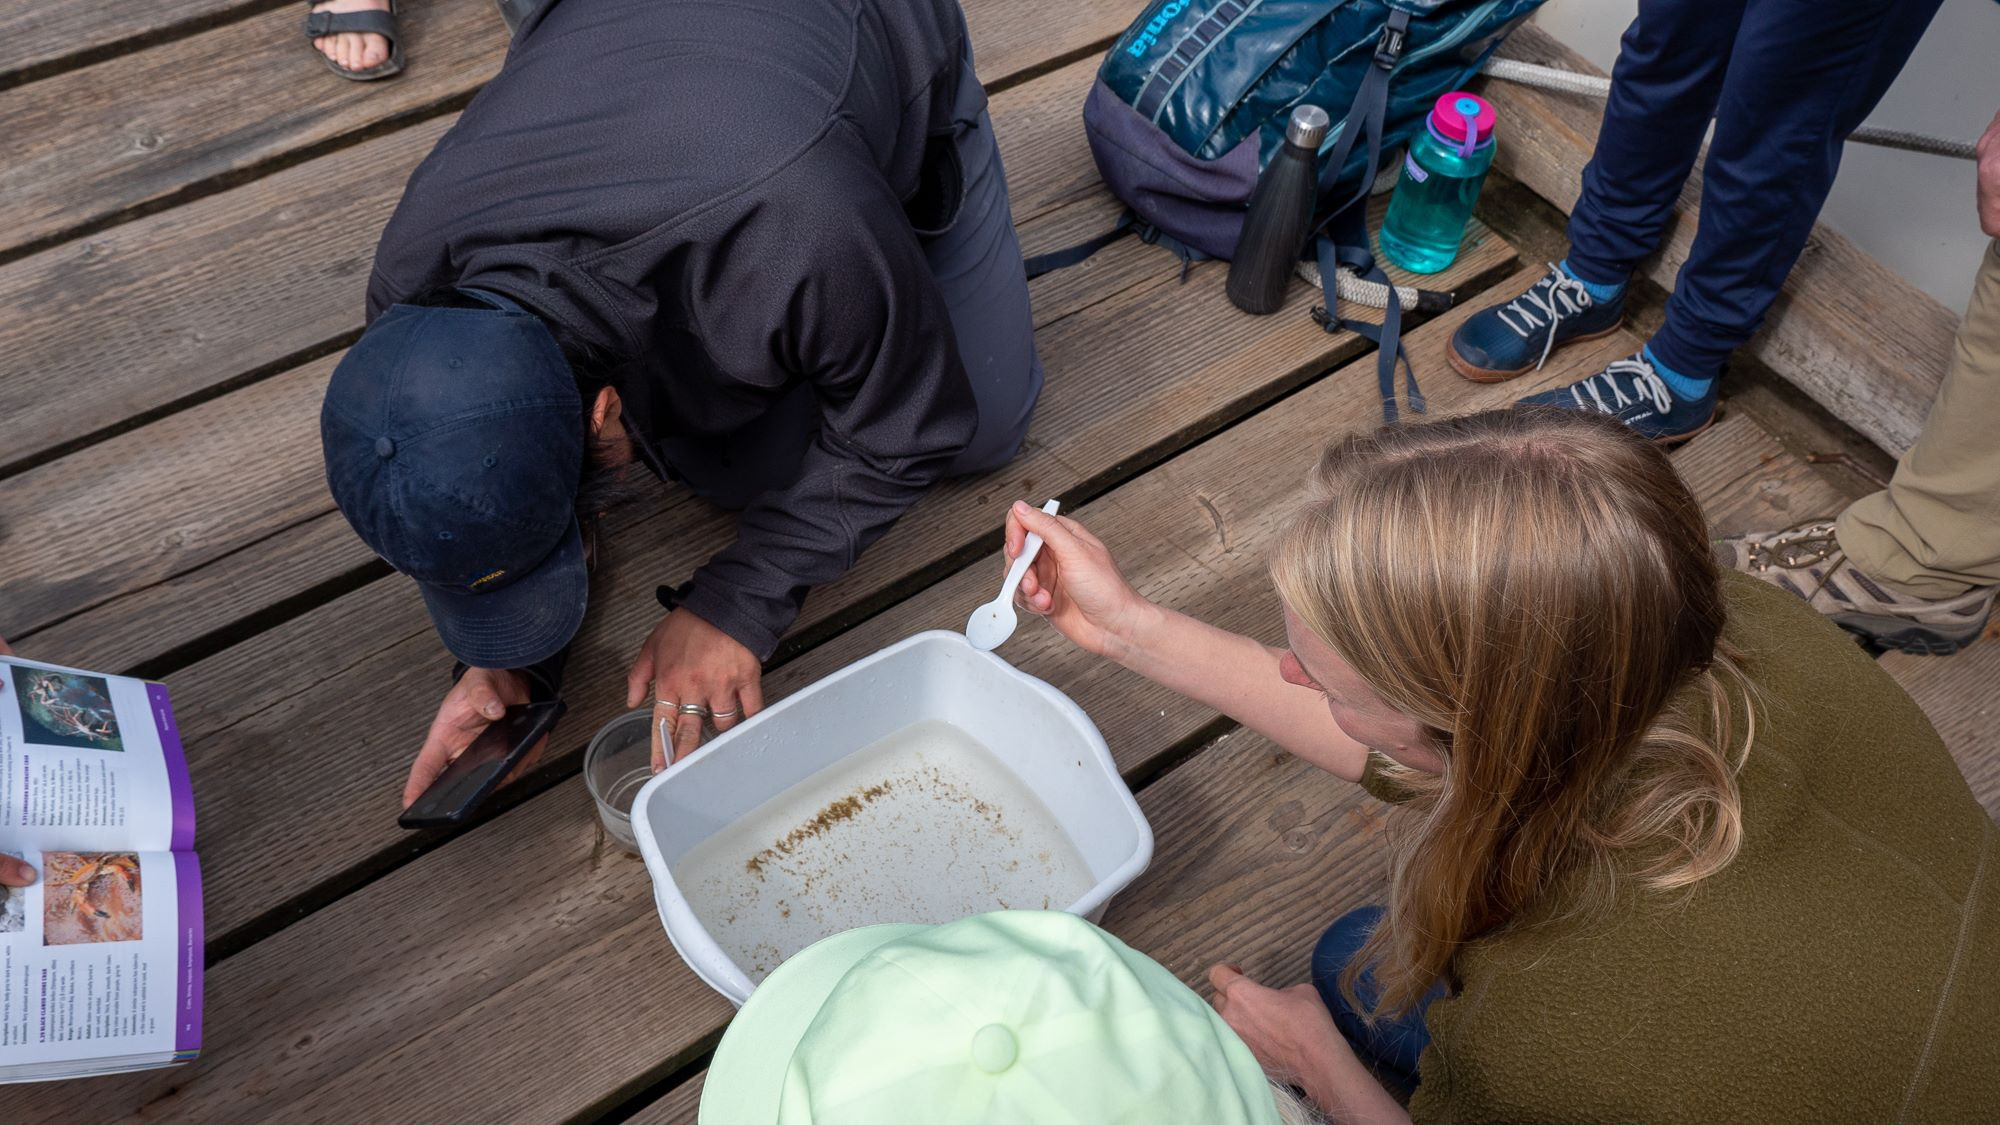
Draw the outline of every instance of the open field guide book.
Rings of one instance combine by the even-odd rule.
[[[40,876],[30,888],[0,888],[0,1082],[64,1078],[168,1065],[196,1057],[201,1035],[203,940],[200,878],[193,847],[194,811],[187,766],[165,687],[160,684],[0,657],[0,850],[29,862]]]

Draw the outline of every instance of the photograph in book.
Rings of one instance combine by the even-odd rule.
[[[28,896],[25,889],[18,889],[0,885],[0,935],[24,932],[26,924],[26,905]],[[18,859],[24,858],[15,852],[0,852]]]
[[[143,936],[140,861],[136,852],[90,853],[50,852],[43,855],[43,876],[46,881],[43,904],[43,940],[47,946],[142,940]]]
[[[37,878],[26,887],[0,888],[0,1084],[73,1078],[171,1065],[197,1057],[201,1049],[205,938],[193,792],[185,750],[166,685],[141,679],[0,655],[0,846],[35,869]]]
[[[21,714],[24,739],[29,743],[72,748],[120,751],[124,750],[108,682],[104,677],[41,669],[23,668],[18,670],[17,699]]]

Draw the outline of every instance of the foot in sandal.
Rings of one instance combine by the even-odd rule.
[[[330,69],[345,78],[361,80],[384,78],[400,72],[403,64],[394,0],[322,0],[310,3],[305,33]]]

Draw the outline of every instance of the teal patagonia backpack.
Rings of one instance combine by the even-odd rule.
[[[1131,229],[1180,253],[1184,260],[1232,257],[1258,173],[1281,145],[1293,107],[1307,103],[1325,109],[1334,122],[1320,149],[1320,193],[1313,250],[1326,288],[1324,326],[1360,330],[1381,342],[1385,415],[1394,418],[1393,373],[1401,349],[1394,292],[1382,327],[1332,317],[1336,266],[1380,281],[1368,249],[1365,199],[1385,155],[1418,131],[1436,98],[1470,80],[1507,32],[1537,8],[1542,0],[1154,0],[1111,47],[1083,110],[1088,140],[1104,181],[1130,210],[1117,235]],[[1106,239],[1031,263],[1031,273],[1074,262]],[[1411,379],[1412,409],[1422,409]]]

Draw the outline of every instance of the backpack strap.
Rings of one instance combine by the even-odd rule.
[[[1388,279],[1374,262],[1366,231],[1366,201],[1379,169],[1382,131],[1387,106],[1391,73],[1403,54],[1411,13],[1399,7],[1390,10],[1378,38],[1370,68],[1357,89],[1335,145],[1321,171],[1322,194],[1334,188],[1358,137],[1367,136],[1366,163],[1355,193],[1328,213],[1315,233],[1315,249],[1325,304],[1313,310],[1314,319],[1329,333],[1349,329],[1377,343],[1378,386],[1385,425],[1394,425],[1398,417],[1394,375],[1399,362],[1404,367],[1410,412],[1422,413],[1426,407],[1401,340],[1401,302],[1391,284],[1381,326],[1339,318],[1336,288],[1338,269],[1349,266],[1366,280],[1388,283]]]
[[[1076,244],[1025,259],[1026,277],[1031,280],[1050,272],[1077,264],[1134,231],[1137,216],[1128,207],[1113,227],[1098,235]]]
[[[1400,7],[1390,11],[1379,35],[1370,68],[1357,89],[1355,97],[1340,127],[1337,141],[1321,170],[1321,195],[1335,188],[1357,138],[1365,133],[1368,143],[1365,167],[1355,194],[1328,213],[1330,219],[1358,203],[1364,202],[1376,176],[1380,160],[1381,137],[1388,101],[1390,75],[1401,57],[1406,43],[1410,14]]]
[[[1395,287],[1375,262],[1368,248],[1364,207],[1350,207],[1328,220],[1339,225],[1338,234],[1317,236],[1314,247],[1320,273],[1324,305],[1312,309],[1311,316],[1328,334],[1349,329],[1377,344],[1377,373],[1384,425],[1394,426],[1398,421],[1395,375],[1399,362],[1403,368],[1410,413],[1424,413],[1426,406],[1401,338],[1401,301]],[[1336,278],[1341,267],[1351,268],[1366,280],[1383,283],[1389,291],[1381,325],[1342,319],[1337,314]]]
[[[1182,285],[1187,282],[1192,265],[1198,262],[1210,260],[1212,256],[1180,240],[1154,225],[1147,223],[1139,223],[1137,232],[1142,241],[1150,245],[1158,245],[1174,253],[1181,262],[1179,281]]]
[[[1173,252],[1182,262],[1180,281],[1185,284],[1192,264],[1209,259],[1210,255],[1166,233],[1158,227],[1141,220],[1129,207],[1110,230],[1074,245],[1025,259],[1026,277],[1031,280],[1050,272],[1080,263],[1129,234],[1135,234],[1148,245],[1159,245]]]

